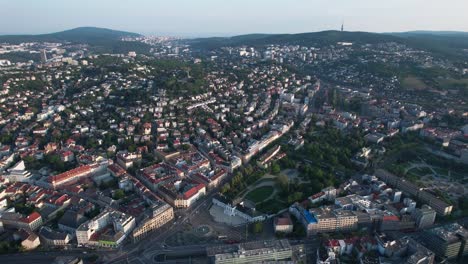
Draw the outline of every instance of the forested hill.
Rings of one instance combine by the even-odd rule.
[[[397,33],[380,33],[358,32],[324,31],[319,32],[292,34],[253,34],[222,38],[218,37],[214,38],[203,38],[187,40],[193,47],[203,49],[213,49],[225,46],[238,46],[243,45],[256,46],[272,44],[314,46],[319,47],[327,45],[332,45],[338,42],[350,42],[364,44],[391,42],[401,43],[419,49],[427,50],[445,56],[468,56],[467,50],[468,48],[468,33],[462,32],[442,32],[420,31]]]
[[[123,37],[136,37],[141,36],[140,34],[128,32],[114,30],[102,28],[90,27],[81,27],[63,31],[54,33],[34,35],[6,35],[0,36],[0,43],[3,42],[7,43],[14,44],[25,42],[65,42],[63,41],[78,43],[93,43],[114,40],[119,40]]]
[[[99,52],[120,53],[124,53],[130,51],[136,51],[139,53],[148,53],[151,47],[145,43],[132,41],[133,42],[125,41],[121,41],[122,38],[127,37],[138,37],[142,35],[135,33],[102,28],[90,27],[80,27],[77,28],[55,33],[35,35],[6,35],[0,36],[0,43],[17,44],[27,42],[63,42],[87,44],[91,46],[92,49]]]

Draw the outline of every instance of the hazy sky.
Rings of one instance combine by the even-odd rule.
[[[417,30],[447,30],[468,31],[468,0],[0,0],[0,34],[47,33],[83,26],[93,26],[124,30],[146,34],[170,34],[187,36],[228,35],[248,33],[290,33],[339,29],[342,19],[345,23],[345,30],[356,31],[389,32]]]

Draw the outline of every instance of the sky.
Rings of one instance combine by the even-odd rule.
[[[149,35],[200,36],[224,36],[251,33],[297,33],[339,29],[343,20],[346,31],[395,32],[418,30],[435,30],[468,31],[468,0],[293,0],[0,0],[0,34],[34,34],[55,32],[83,26],[94,26],[134,32]]]

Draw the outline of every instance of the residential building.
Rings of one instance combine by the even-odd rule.
[[[67,184],[75,183],[77,181],[81,178],[89,176],[92,172],[93,171],[91,165],[83,165],[81,166],[76,168],[60,174],[54,176],[50,176],[48,179],[49,184],[54,188]]]
[[[330,232],[351,231],[357,229],[358,219],[356,215],[351,211],[346,210],[334,209],[331,207],[323,207],[321,208],[316,208],[310,209],[310,212],[314,217],[317,221],[315,224],[312,224],[310,229],[308,229],[308,235],[319,233]]]
[[[423,202],[428,204],[432,208],[436,211],[436,213],[442,216],[449,215],[452,213],[453,206],[445,202],[431,194],[425,191],[420,189],[418,186],[403,179],[385,170],[378,169],[375,174],[378,178],[392,186],[401,190],[407,194],[411,195],[417,198]]]
[[[70,234],[63,232],[55,231],[48,227],[44,226],[39,230],[39,235],[41,239],[41,243],[44,245],[53,246],[53,247],[60,246],[65,246],[70,243],[71,238]]]
[[[116,211],[109,209],[107,209],[94,218],[80,225],[76,232],[78,245],[84,245],[104,247],[116,247],[120,245],[135,227],[135,217]]]
[[[197,182],[186,179],[182,179],[167,183],[159,187],[157,191],[167,202],[177,208],[187,208],[191,206],[195,202],[199,199],[206,194],[206,189],[205,185]]]
[[[41,215],[37,212],[34,212],[27,216],[22,216],[21,214],[8,212],[2,212],[4,213],[0,213],[0,222],[2,222],[4,227],[10,227],[18,229],[24,228],[25,229],[33,231],[40,227],[43,223]]]
[[[425,247],[410,237],[405,236],[398,239],[391,239],[384,234],[380,234],[375,236],[378,246],[377,250],[381,257],[380,259],[381,263],[411,263],[426,264],[430,264],[434,263],[435,259],[435,254],[430,250]]]
[[[277,262],[292,260],[292,248],[288,240],[269,240],[267,241],[257,241],[242,243],[243,244],[220,246],[215,246],[207,248],[207,255],[211,263],[220,264],[229,264],[254,263]]]
[[[420,208],[417,208],[413,211],[412,215],[416,222],[416,226],[419,228],[426,228],[431,226],[435,223],[436,213],[430,206],[424,205]]]
[[[31,232],[32,233],[29,233],[28,237],[21,242],[21,246],[25,249],[28,250],[32,250],[36,248],[41,244],[39,236],[38,237],[35,233]]]
[[[293,224],[289,214],[286,214],[286,215],[274,218],[274,229],[275,233],[292,233],[293,229]]]
[[[436,256],[442,259],[452,259],[467,255],[468,253],[468,230],[464,228],[460,225],[456,223],[452,223],[454,224],[450,224],[430,229],[424,232],[422,238],[425,245],[436,254]]]
[[[72,210],[66,210],[63,215],[59,220],[58,223],[58,229],[69,234],[73,237],[74,237],[76,233],[76,229],[82,224],[88,220],[85,216],[76,212]]]
[[[151,209],[151,214],[145,215],[143,218],[133,231],[132,233],[133,241],[136,242],[142,239],[161,227],[167,223],[174,219],[174,212],[172,207],[168,204],[161,200],[154,203]]]

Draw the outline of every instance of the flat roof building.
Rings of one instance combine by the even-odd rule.
[[[375,172],[375,174],[378,178],[392,186],[401,190],[407,194],[409,194],[417,198],[423,202],[426,203],[434,209],[436,213],[442,216],[449,215],[452,213],[453,206],[445,202],[433,195],[421,189],[416,185],[412,183],[385,170],[380,169]]]
[[[433,251],[439,258],[446,259],[452,259],[460,257],[468,254],[468,246],[467,242],[468,236],[468,230],[464,228],[457,223],[453,223],[439,227],[433,228],[424,232],[423,237],[423,241],[429,249]]]
[[[211,263],[221,264],[234,263],[253,263],[272,262],[292,259],[292,248],[288,240],[278,240],[256,241],[232,245],[215,246],[207,248],[207,255],[209,258]]]
[[[165,224],[174,219],[174,213],[173,208],[164,201],[160,200],[156,202],[155,201],[151,209],[151,214],[145,215],[134,230],[133,229],[132,235],[134,242],[136,242],[142,239],[161,227]]]

